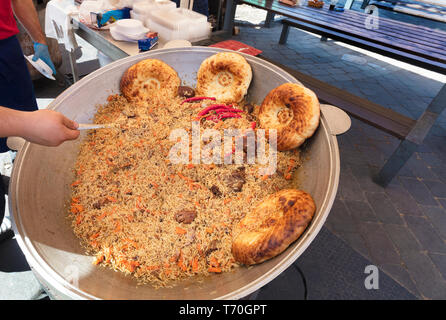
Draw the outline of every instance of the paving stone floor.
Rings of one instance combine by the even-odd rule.
[[[326,224],[327,228],[369,259],[417,297],[423,299],[446,299],[446,112],[444,112],[423,145],[419,149],[387,188],[383,188],[372,182],[371,175],[378,170],[399,144],[399,140],[354,118],[350,131],[338,138],[342,167],[338,194]],[[265,12],[246,6],[238,6],[236,18],[241,32],[234,39],[263,50],[263,55],[333,85],[413,118],[418,118],[442,86],[445,78],[437,81],[342,46],[333,41],[321,42],[318,37],[292,27],[286,46],[277,44],[282,26],[276,21],[270,29],[263,26]],[[353,55],[357,64],[344,59]],[[409,22],[424,23],[411,17]]]

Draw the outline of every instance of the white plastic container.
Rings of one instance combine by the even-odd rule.
[[[133,3],[133,9],[130,14],[132,18],[142,21],[146,27],[150,27],[146,22],[151,16],[152,12],[162,9],[167,11],[176,9],[176,4],[169,0],[155,1],[157,0],[145,0],[141,1]]]
[[[145,23],[146,17],[145,15],[142,15],[138,13],[135,13],[134,10],[130,10],[130,15],[131,19],[133,19],[141,21],[143,23]]]
[[[176,3],[172,1],[168,0],[155,0],[155,3],[158,9],[170,10],[171,9],[176,9]]]
[[[151,10],[156,9],[156,5],[155,1],[151,0],[144,0],[146,1],[142,1],[134,3],[132,8],[134,12],[141,15],[145,15]]]
[[[153,31],[158,32],[160,38],[165,41],[178,40],[187,40],[192,42],[202,40],[207,38],[210,36],[211,28],[211,24],[207,22],[207,17],[205,16],[190,10],[182,8],[175,8],[170,10],[161,9],[155,10],[150,12],[146,21],[145,25]]]

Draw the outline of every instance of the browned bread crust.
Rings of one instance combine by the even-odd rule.
[[[262,103],[259,114],[260,126],[265,129],[277,129],[277,150],[282,151],[293,149],[301,145],[305,140],[313,135],[319,124],[320,112],[319,102],[313,91],[300,85],[293,83],[285,83],[269,92]]]
[[[204,60],[200,66],[197,76],[197,91],[199,95],[214,97],[219,101],[223,103],[233,103],[240,102],[246,94],[252,78],[252,71],[250,65],[242,55],[231,52],[221,52],[210,57]]]
[[[156,59],[147,59],[139,62],[128,68],[121,78],[120,87],[121,92],[129,101],[143,103],[155,95],[169,97],[174,97],[177,93],[180,82],[177,72],[167,64],[160,60]]]
[[[305,230],[312,219],[316,209],[315,203],[310,195],[304,191],[293,189],[285,189],[269,196],[239,222],[235,230],[235,234],[232,245],[232,253],[236,261],[246,265],[250,265],[257,264],[276,256],[282,252],[293,242],[298,239]]]

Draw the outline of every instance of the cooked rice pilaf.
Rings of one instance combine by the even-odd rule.
[[[174,285],[175,281],[199,275],[227,272],[239,266],[230,252],[236,224],[269,194],[294,186],[292,174],[300,166],[300,156],[298,150],[277,153],[277,172],[270,176],[259,176],[259,168],[266,166],[261,164],[174,164],[169,161],[169,151],[176,141],[168,141],[172,129],[181,128],[191,132],[191,124],[200,110],[207,106],[218,102],[207,100],[182,104],[183,98],[166,99],[156,96],[144,106],[133,104],[120,95],[111,95],[106,104],[98,108],[93,122],[98,124],[113,123],[115,128],[90,131],[82,143],[75,167],[75,180],[72,185],[71,211],[69,216],[75,233],[90,254],[95,256],[94,262],[132,275],[142,283],[149,283],[157,287]],[[217,123],[200,119],[201,130],[208,128],[218,129],[223,135],[223,129],[234,128],[248,129],[257,118],[258,106],[250,114],[242,102],[237,108],[245,110],[241,118],[231,118]]]

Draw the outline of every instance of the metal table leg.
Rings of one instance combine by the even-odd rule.
[[[270,28],[271,26],[271,22],[273,22],[274,21],[275,13],[271,12],[272,11],[267,11],[267,13],[264,26],[267,28]]]
[[[226,9],[224,19],[224,28],[223,26],[224,31],[228,32],[228,33],[232,34],[233,29],[234,25],[234,21],[237,4],[237,0],[227,0],[226,3]]]
[[[74,83],[78,81],[79,80],[79,76],[78,76],[76,60],[74,49],[71,49],[69,53],[70,66],[72,71],[73,81]]]
[[[344,5],[345,10],[346,9],[349,9],[350,10],[354,2],[354,0],[347,0]]]
[[[446,85],[445,83],[439,92],[415,124],[405,139],[400,144],[378,173],[373,180],[377,183],[383,186],[387,186],[412,155],[423,142],[435,123],[437,119],[444,109],[446,109]]]
[[[365,9],[368,5],[370,1],[371,0],[364,0],[361,6],[361,9]]]

